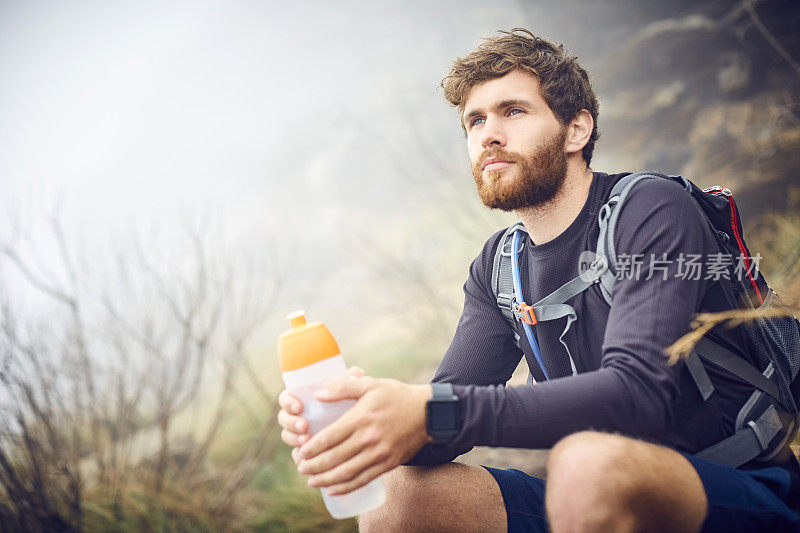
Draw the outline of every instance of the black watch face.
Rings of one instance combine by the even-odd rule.
[[[437,402],[432,402],[429,407],[428,414],[429,418],[428,425],[429,430],[437,432],[457,432],[459,428],[459,420],[460,416],[459,409],[459,401],[439,401]]]

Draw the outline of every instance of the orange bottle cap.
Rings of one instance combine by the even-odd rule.
[[[296,311],[289,314],[287,318],[290,322],[292,327],[280,335],[278,339],[278,350],[279,362],[281,371],[285,372],[298,369],[340,354],[338,345],[330,332],[322,322],[307,323],[304,311]]]

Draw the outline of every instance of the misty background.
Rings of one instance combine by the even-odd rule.
[[[351,280],[373,240],[384,245],[419,219],[434,217],[447,202],[476,211],[463,137],[454,114],[437,87],[454,57],[468,53],[482,38],[519,25],[565,44],[592,74],[601,103],[600,139],[593,168],[610,172],[648,168],[685,175],[703,184],[779,181],[774,208],[797,207],[796,144],[781,147],[791,160],[765,172],[763,157],[734,144],[771,143],[778,127],[797,126],[797,58],[787,64],[741,8],[744,2],[582,2],[560,2],[292,2],[0,2],[0,199],[4,213],[36,223],[37,212],[58,210],[66,232],[99,262],[111,243],[133,233],[155,232],[165,237],[187,222],[210,216],[230,246],[269,256],[284,278],[285,306],[314,309],[326,300],[347,301],[348,312],[320,320],[374,316],[360,301],[348,301]],[[789,55],[798,49],[791,2],[769,1],[756,4]],[[451,224],[469,225],[445,216],[414,229],[413,241],[435,255]],[[778,73],[789,74],[771,109],[762,104]],[[498,218],[470,213],[491,220],[473,234],[473,257]],[[393,247],[400,256],[408,243],[396,242]],[[758,211],[747,198],[743,210]],[[465,279],[467,264],[454,271]],[[743,160],[731,164],[729,152]]]
[[[228,450],[277,439],[262,416],[280,387],[274,344],[289,311],[301,308],[330,327],[348,359],[377,375],[427,381],[457,324],[468,266],[490,234],[513,221],[513,215],[489,212],[478,201],[457,116],[438,88],[454,57],[469,53],[483,38],[519,26],[564,44],[591,74],[600,102],[599,139],[592,168],[610,173],[646,169],[683,174],[703,187],[718,183],[732,189],[750,233],[750,251],[764,254],[762,268],[790,306],[800,304],[798,213],[800,205],[800,6],[787,0],[601,1],[281,2],[264,1],[72,2],[6,0],[0,3],[0,293],[7,331],[5,362],[22,376],[37,375],[24,353],[46,353],[45,362],[76,360],[94,376],[100,398],[105,383],[162,369],[166,387],[155,388],[124,433],[107,438],[110,443],[134,439],[153,426],[159,446],[157,467],[178,466],[182,480],[214,462],[225,464],[235,452],[187,451],[183,464],[174,451],[200,419],[213,428],[208,441]],[[268,491],[293,472],[259,467],[289,451],[278,447],[244,453],[236,487]],[[287,513],[285,506],[263,519],[264,497],[249,507],[232,491],[225,523],[260,515],[263,524]],[[251,380],[238,400],[211,408],[197,391],[235,391],[239,379]],[[235,425],[236,438],[219,438],[233,412],[253,422],[249,431]],[[195,352],[185,356],[180,339],[199,338]],[[69,413],[92,402],[74,392]],[[132,462],[97,461],[101,473]],[[82,448],[72,458],[79,462],[102,454]],[[66,506],[88,527],[79,502]],[[235,359],[213,358],[231,345]],[[146,423],[159,404],[173,406]],[[81,474],[78,485],[92,487],[92,475]],[[185,383],[174,369],[194,369]],[[138,345],[142,353],[125,354],[127,344]],[[31,381],[32,395],[44,385]],[[152,484],[161,495],[164,480]]]

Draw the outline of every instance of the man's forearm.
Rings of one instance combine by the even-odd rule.
[[[606,430],[640,437],[657,438],[667,428],[669,417],[667,403],[652,391],[631,385],[635,380],[628,378],[618,369],[606,368],[600,370],[530,386],[511,387],[497,386],[454,386],[454,390],[461,399],[462,429],[453,441],[446,445],[428,444],[409,461],[409,465],[430,465],[448,462],[478,445],[523,448],[548,448],[565,436],[576,431],[588,429]]]

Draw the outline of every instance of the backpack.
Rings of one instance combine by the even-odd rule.
[[[521,237],[526,231],[521,221],[509,227],[500,240],[494,257],[491,284],[501,313],[512,329],[518,348],[526,351],[517,327],[520,323],[527,338],[527,343],[545,377],[549,379],[531,327],[536,323],[566,317],[566,325],[559,339],[567,352],[573,373],[577,373],[564,336],[577,317],[575,309],[566,302],[597,283],[605,300],[612,306],[617,260],[614,238],[620,207],[633,187],[645,179],[668,179],[678,182],[699,205],[713,230],[721,250],[734,258],[739,257],[746,269],[746,278],[730,279],[736,299],[743,302],[743,307],[764,310],[781,310],[786,316],[760,318],[743,324],[747,344],[745,348],[754,364],[705,335],[684,362],[703,400],[707,400],[716,391],[705,369],[713,364],[753,387],[754,391],[738,411],[733,435],[694,455],[701,458],[733,467],[738,467],[752,460],[767,462],[785,449],[796,433],[800,422],[798,407],[800,398],[800,324],[750,261],[750,255],[743,238],[739,213],[729,190],[720,186],[701,189],[682,176],[669,176],[653,172],[640,172],[625,176],[616,183],[598,214],[599,234],[595,252],[582,252],[581,274],[531,306],[525,303],[521,286],[518,261]]]

